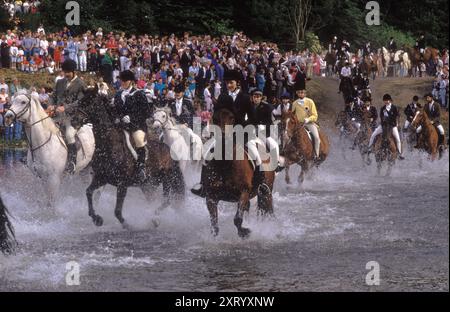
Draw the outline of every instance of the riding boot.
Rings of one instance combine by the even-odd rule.
[[[67,144],[68,154],[67,164],[65,172],[69,174],[74,174],[76,169],[77,155],[77,148],[75,143],[71,144]]]
[[[205,171],[203,167],[202,166],[201,177],[201,181],[200,183],[195,186],[197,187],[192,188],[191,191],[193,194],[203,198],[207,196],[206,195],[205,189],[203,186],[204,177]]]
[[[280,155],[279,158],[279,160],[277,168],[275,170],[276,173],[280,172],[285,169],[285,159],[284,157]]]
[[[256,166],[254,173],[254,176],[253,181],[255,186],[258,186],[264,183],[265,181],[265,175],[264,171],[261,170],[261,166]]]
[[[145,161],[146,157],[146,150],[145,146],[143,147],[137,148],[136,151],[138,156],[137,158],[136,171],[136,175],[139,182],[144,182],[146,179]]]

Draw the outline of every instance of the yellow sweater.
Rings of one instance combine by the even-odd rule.
[[[300,105],[300,99],[298,99],[293,103],[292,108],[293,113],[295,114],[299,122],[303,123],[306,117],[307,118],[308,118],[310,122],[317,122],[318,118],[318,115],[314,101],[312,99],[305,97],[304,100],[304,105]]]

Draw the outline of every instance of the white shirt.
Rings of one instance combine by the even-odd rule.
[[[121,98],[124,103],[126,98],[130,93],[132,88],[132,86],[127,89],[124,89],[122,93],[121,94]]]
[[[229,95],[233,98],[233,101],[235,101],[237,96],[240,91],[240,89],[237,89],[233,92],[229,91]]]
[[[183,98],[179,99],[176,99],[175,105],[176,109],[176,115],[179,116],[181,115],[182,111],[182,106]]]
[[[351,75],[351,68],[344,66],[341,70],[341,75],[344,77],[350,77]]]

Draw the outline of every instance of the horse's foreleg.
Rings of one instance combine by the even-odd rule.
[[[218,208],[217,210],[218,201],[214,199],[208,198],[206,200],[207,207],[210,215],[211,227],[211,233],[215,236],[217,236],[219,232],[218,219]]]
[[[55,176],[50,176],[48,181],[47,183],[48,201],[47,206],[48,204],[48,208],[53,208],[55,207],[56,199],[58,195],[60,186],[61,180],[59,176],[53,175]]]
[[[299,174],[298,181],[299,184],[303,184],[305,178],[305,174],[308,172],[309,168],[308,162],[303,162],[305,163],[300,164],[301,168],[301,170]]]
[[[237,228],[238,232],[238,234],[241,238],[245,238],[249,236],[251,231],[247,228],[242,227],[243,219],[244,212],[249,210],[249,204],[250,206],[249,197],[249,191],[247,190],[243,190],[240,197],[238,204],[238,208],[236,214],[234,218],[234,223]]]
[[[153,196],[157,188],[157,185],[150,183],[148,183],[141,186],[141,189],[148,203],[152,202],[154,200]],[[154,216],[152,219],[152,222],[155,227],[158,227],[160,224],[160,220],[159,216],[161,211],[170,205],[169,201],[163,201],[162,205],[158,207],[155,211]]]
[[[289,173],[290,164],[286,163],[285,170],[285,180],[286,184],[291,184]]]
[[[86,194],[88,202],[89,215],[92,219],[94,223],[96,226],[100,226],[103,224],[103,220],[101,216],[97,215],[96,214],[93,205],[93,195],[94,191],[103,186],[107,184],[99,180],[94,176],[92,181],[91,183],[86,190]]]
[[[124,202],[127,192],[127,187],[123,186],[124,185],[119,185],[117,188],[117,194],[115,210],[115,215],[116,217],[122,225],[123,227],[128,228],[127,224],[126,224],[122,214],[122,211]]]

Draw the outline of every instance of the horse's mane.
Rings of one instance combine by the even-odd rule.
[[[52,118],[48,117],[48,115],[43,108],[40,103],[39,98],[34,95],[30,95],[31,103],[29,104],[34,105],[34,108],[36,111],[39,119],[42,120],[41,123],[45,129],[49,130],[51,133],[55,134],[59,134],[60,132],[59,128],[56,125],[52,119]],[[32,104],[34,100],[35,104]]]

